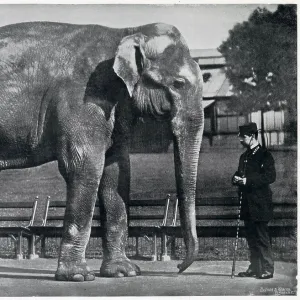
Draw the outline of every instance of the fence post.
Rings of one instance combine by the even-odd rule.
[[[22,260],[23,258],[22,243],[22,232],[18,232],[18,235],[16,249],[16,259],[18,260]]]
[[[28,247],[29,255],[29,259],[35,259],[39,257],[35,252],[35,243],[36,237],[34,234],[32,235],[28,238]]]
[[[153,250],[152,254],[153,253],[151,257],[151,261],[157,261],[157,238],[156,234],[154,234],[153,239]]]
[[[169,255],[168,257],[167,246],[167,236],[163,231],[161,238],[161,249],[162,247],[161,256],[161,261],[170,261],[171,259]],[[165,208],[164,213],[164,218],[162,223],[162,227],[166,226],[168,214],[170,199],[171,194],[168,194],[166,200]]]
[[[162,241],[161,246],[162,248],[161,261],[170,261],[171,259],[169,255],[168,256],[167,245],[167,237],[165,233],[162,233]]]

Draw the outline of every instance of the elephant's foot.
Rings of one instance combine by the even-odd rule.
[[[105,277],[132,277],[137,276],[141,274],[140,268],[135,264],[131,262],[128,258],[124,257],[125,258],[120,258],[112,260],[113,259],[107,260],[104,259],[102,265],[100,269],[100,276]]]
[[[95,275],[93,271],[92,272],[88,266],[87,266],[86,262],[60,262],[57,270],[55,274],[55,279],[59,281],[74,281],[79,282],[88,281],[92,281],[95,279]]]

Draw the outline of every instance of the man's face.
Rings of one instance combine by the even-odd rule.
[[[245,136],[239,136],[240,142],[244,147],[249,147],[253,138],[253,136],[243,135]]]

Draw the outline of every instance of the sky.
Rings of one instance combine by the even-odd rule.
[[[182,33],[190,49],[207,49],[219,47],[223,40],[227,39],[229,30],[236,24],[247,20],[252,11],[258,6],[265,7],[271,11],[276,10],[278,4],[208,4],[180,5],[170,4],[166,5],[140,4],[93,4],[85,5],[79,4],[75,5],[65,4],[56,5],[52,4],[1,4],[0,0],[0,26],[21,22],[34,21],[50,21],[80,24],[98,24],[111,27],[130,27],[137,26],[149,23],[160,22],[168,23],[176,26]]]

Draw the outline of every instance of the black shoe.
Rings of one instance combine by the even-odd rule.
[[[241,277],[257,277],[257,273],[252,271],[253,270],[249,270],[249,268],[247,271],[238,273],[238,276]]]
[[[259,279],[268,279],[273,278],[273,273],[272,273],[268,271],[264,271],[258,278]]]

